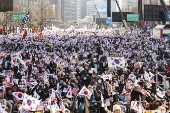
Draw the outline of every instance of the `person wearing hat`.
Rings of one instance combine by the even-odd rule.
[[[114,84],[116,90],[118,91],[119,87],[119,84],[116,76],[113,76],[112,79],[112,84]]]
[[[113,108],[113,113],[121,113],[121,109],[120,105],[114,105]]]
[[[97,69],[98,67],[98,63],[97,58],[93,58],[91,63],[89,65],[90,68],[94,68]]]

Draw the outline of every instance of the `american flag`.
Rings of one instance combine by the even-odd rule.
[[[60,109],[63,111],[65,111],[65,107],[63,101],[60,101],[59,106],[60,104]]]
[[[73,93],[76,97],[79,91],[79,89],[75,87],[72,89],[72,95]]]
[[[30,17],[29,12],[28,12],[23,19],[20,24],[21,25],[23,25],[29,22],[30,22]]]
[[[25,86],[26,85],[32,88],[33,88],[38,84],[34,84],[34,81],[33,83],[31,82],[26,82]]]
[[[60,71],[60,67],[59,69],[57,66],[56,71]]]
[[[146,90],[142,89],[141,92],[142,94],[146,96],[147,95]]]
[[[44,111],[44,102],[40,102],[40,105],[37,106],[37,111]]]
[[[75,77],[74,73],[72,71],[69,75],[69,77],[73,78],[74,77]]]
[[[4,90],[0,90],[0,98],[3,98],[4,94]]]
[[[154,79],[155,75],[153,73],[149,72],[149,82],[150,84],[155,82]]]
[[[110,99],[106,99],[105,104],[106,106],[110,106]]]
[[[151,96],[150,93],[143,89],[142,88],[141,93],[146,96]]]
[[[154,76],[153,75],[150,79],[149,83],[151,84],[155,82],[154,80]]]
[[[45,59],[45,63],[49,64],[50,60],[51,60],[51,56],[46,56]]]
[[[122,93],[122,95],[126,94],[127,89],[124,87]]]
[[[57,56],[54,61],[56,64],[59,64],[62,60],[63,59]]]
[[[60,101],[62,101],[62,97],[60,96],[58,97]]]
[[[24,109],[23,108],[21,113],[30,113],[30,112]]]

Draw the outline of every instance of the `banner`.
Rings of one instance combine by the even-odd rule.
[[[38,29],[32,29],[32,33],[37,33]]]
[[[159,110],[147,110],[142,113],[161,113],[161,111]]]

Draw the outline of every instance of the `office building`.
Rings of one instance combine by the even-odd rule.
[[[81,0],[81,19],[84,19],[87,15],[87,0]]]
[[[139,11],[137,10],[138,6],[138,0],[117,0],[119,4],[122,11],[125,12],[130,12]],[[119,11],[117,6],[116,10]]]

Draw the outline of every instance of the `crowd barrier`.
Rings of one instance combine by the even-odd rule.
[[[167,86],[166,82],[168,78],[169,80],[170,78],[170,77],[167,77],[165,72],[156,72],[156,87],[162,89],[160,90],[164,90],[168,89]],[[163,88],[159,86],[158,77],[158,75],[162,77],[163,79],[163,84],[161,84],[165,86]]]

